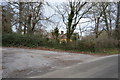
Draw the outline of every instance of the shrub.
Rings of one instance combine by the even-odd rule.
[[[94,41],[90,41],[86,39],[82,39],[84,40],[80,40],[78,43],[78,48],[83,51],[87,51],[94,52],[95,51],[94,44],[95,46]]]
[[[26,35],[12,34],[3,34],[2,37],[2,45],[5,46],[20,46],[33,47],[44,46],[46,42],[45,43],[46,40],[39,36],[33,35]]]
[[[86,37],[85,36],[82,40],[78,40],[68,43],[64,42],[60,43],[53,39],[49,39],[45,37],[38,35],[23,35],[12,33],[14,34],[3,34],[2,37],[2,45],[5,46],[12,46],[19,47],[17,46],[33,47],[45,47],[59,49],[65,50],[80,51],[88,51],[92,52],[103,51],[108,49],[112,49],[116,48],[117,42],[113,37],[109,38],[105,36],[107,35],[103,35],[96,39],[95,40],[94,36],[90,36],[90,35]]]
[[[100,51],[106,49],[112,49],[116,48],[116,47],[118,43],[117,41],[113,36],[109,37],[108,36],[106,33],[102,33],[100,37],[99,35],[99,38],[95,39],[95,45],[96,51]]]
[[[97,38],[95,38],[95,35],[90,35],[86,37],[84,37],[81,41],[80,39],[79,46],[79,47],[83,49],[84,50],[85,49],[91,51],[96,51],[96,52],[105,50],[106,49],[115,49],[118,43],[117,41],[113,36],[109,37],[108,36],[106,32],[104,32]]]

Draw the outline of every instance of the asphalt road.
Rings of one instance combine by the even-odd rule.
[[[47,73],[43,75],[31,77],[32,78],[118,78],[118,55],[113,55],[111,56],[103,57],[96,60],[80,64],[79,64],[69,67],[64,68],[60,70],[58,70],[51,72]]]

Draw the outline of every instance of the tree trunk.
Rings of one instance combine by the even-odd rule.
[[[70,41],[70,35],[71,34],[67,33],[67,43],[71,42]]]
[[[19,2],[19,24],[18,33],[21,34],[22,32],[22,10],[23,2]]]
[[[116,26],[116,31],[115,34],[116,32],[116,37],[118,41],[118,48],[120,48],[120,0],[117,4],[117,13]]]
[[[96,33],[95,38],[97,39],[99,35],[99,29],[98,31],[99,26],[99,22],[100,16],[99,18],[98,16],[97,21],[95,25],[95,35]]]

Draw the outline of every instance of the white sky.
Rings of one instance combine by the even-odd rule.
[[[19,1],[24,2],[37,2],[46,1],[54,3],[65,2],[69,0],[0,0],[0,2],[15,2]],[[92,2],[116,2],[120,1],[120,0],[81,0],[79,1]],[[76,0],[71,0],[74,1],[78,1]]]
[[[61,2],[66,2],[69,0],[44,0],[46,3],[46,1],[50,4],[54,5],[55,3],[55,5],[58,4],[63,3]],[[45,6],[44,10],[45,9],[44,15],[46,16],[49,16],[53,14],[54,12],[54,10],[46,6]],[[60,21],[58,17],[54,17],[54,21],[55,21],[59,22],[60,26],[63,26],[58,28],[60,29],[60,32],[61,30],[66,31],[65,25],[64,25],[62,21]],[[50,31],[56,26],[54,25],[45,24],[49,27],[45,28],[49,31]],[[84,18],[80,20],[80,27],[81,26],[86,26],[86,24],[81,24],[83,22],[88,21],[88,19],[84,19]],[[30,1],[37,2],[38,2],[42,0],[27,0],[28,1],[32,2]],[[11,1],[9,0],[0,0],[0,2],[5,1]],[[75,31],[75,32],[79,32],[79,30],[77,30],[79,26],[78,26],[76,30]],[[16,0],[10,0],[13,1],[18,1]],[[94,2],[98,0],[93,0]],[[118,0],[113,0],[115,1],[120,1]],[[112,1],[112,0],[108,0],[111,1]],[[25,0],[23,0],[25,1],[27,1]],[[100,1],[101,0],[99,0],[99,1]],[[104,0],[104,1],[105,1],[106,0]]]
[[[53,18],[54,21],[58,21],[59,22],[60,26],[58,27],[60,29],[60,33],[61,31],[64,31],[64,34],[66,32],[66,28],[63,22],[62,22],[62,20],[60,20],[60,17],[61,17],[60,15],[59,16],[58,15]],[[51,8],[47,6],[44,7],[45,11],[44,15],[49,16],[53,14],[56,12]],[[65,0],[44,0],[50,3],[49,4],[52,4],[53,6],[65,2]],[[77,27],[76,29],[75,32],[78,32],[79,33],[80,31],[79,31],[79,26],[83,27],[86,26],[87,24],[81,24],[82,22],[88,21],[88,19],[83,18],[80,20],[80,24]],[[48,25],[48,27],[45,29],[50,32],[53,29],[55,28],[56,25]],[[52,1],[54,1],[52,2]],[[61,19],[63,19],[61,18]],[[67,1],[66,1],[67,2]],[[84,34],[83,35],[84,35]]]

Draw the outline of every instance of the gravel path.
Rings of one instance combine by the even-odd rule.
[[[63,52],[46,51],[42,50],[33,50],[29,49],[13,48],[2,48],[2,66],[3,72],[2,77],[5,78],[23,78],[32,76],[37,75],[42,75],[49,72],[56,70],[61,69],[64,67],[69,67],[69,66],[88,61],[98,58],[98,56],[94,56],[82,54],[69,53]]]
[[[0,46],[0,80],[2,79],[2,48]]]

